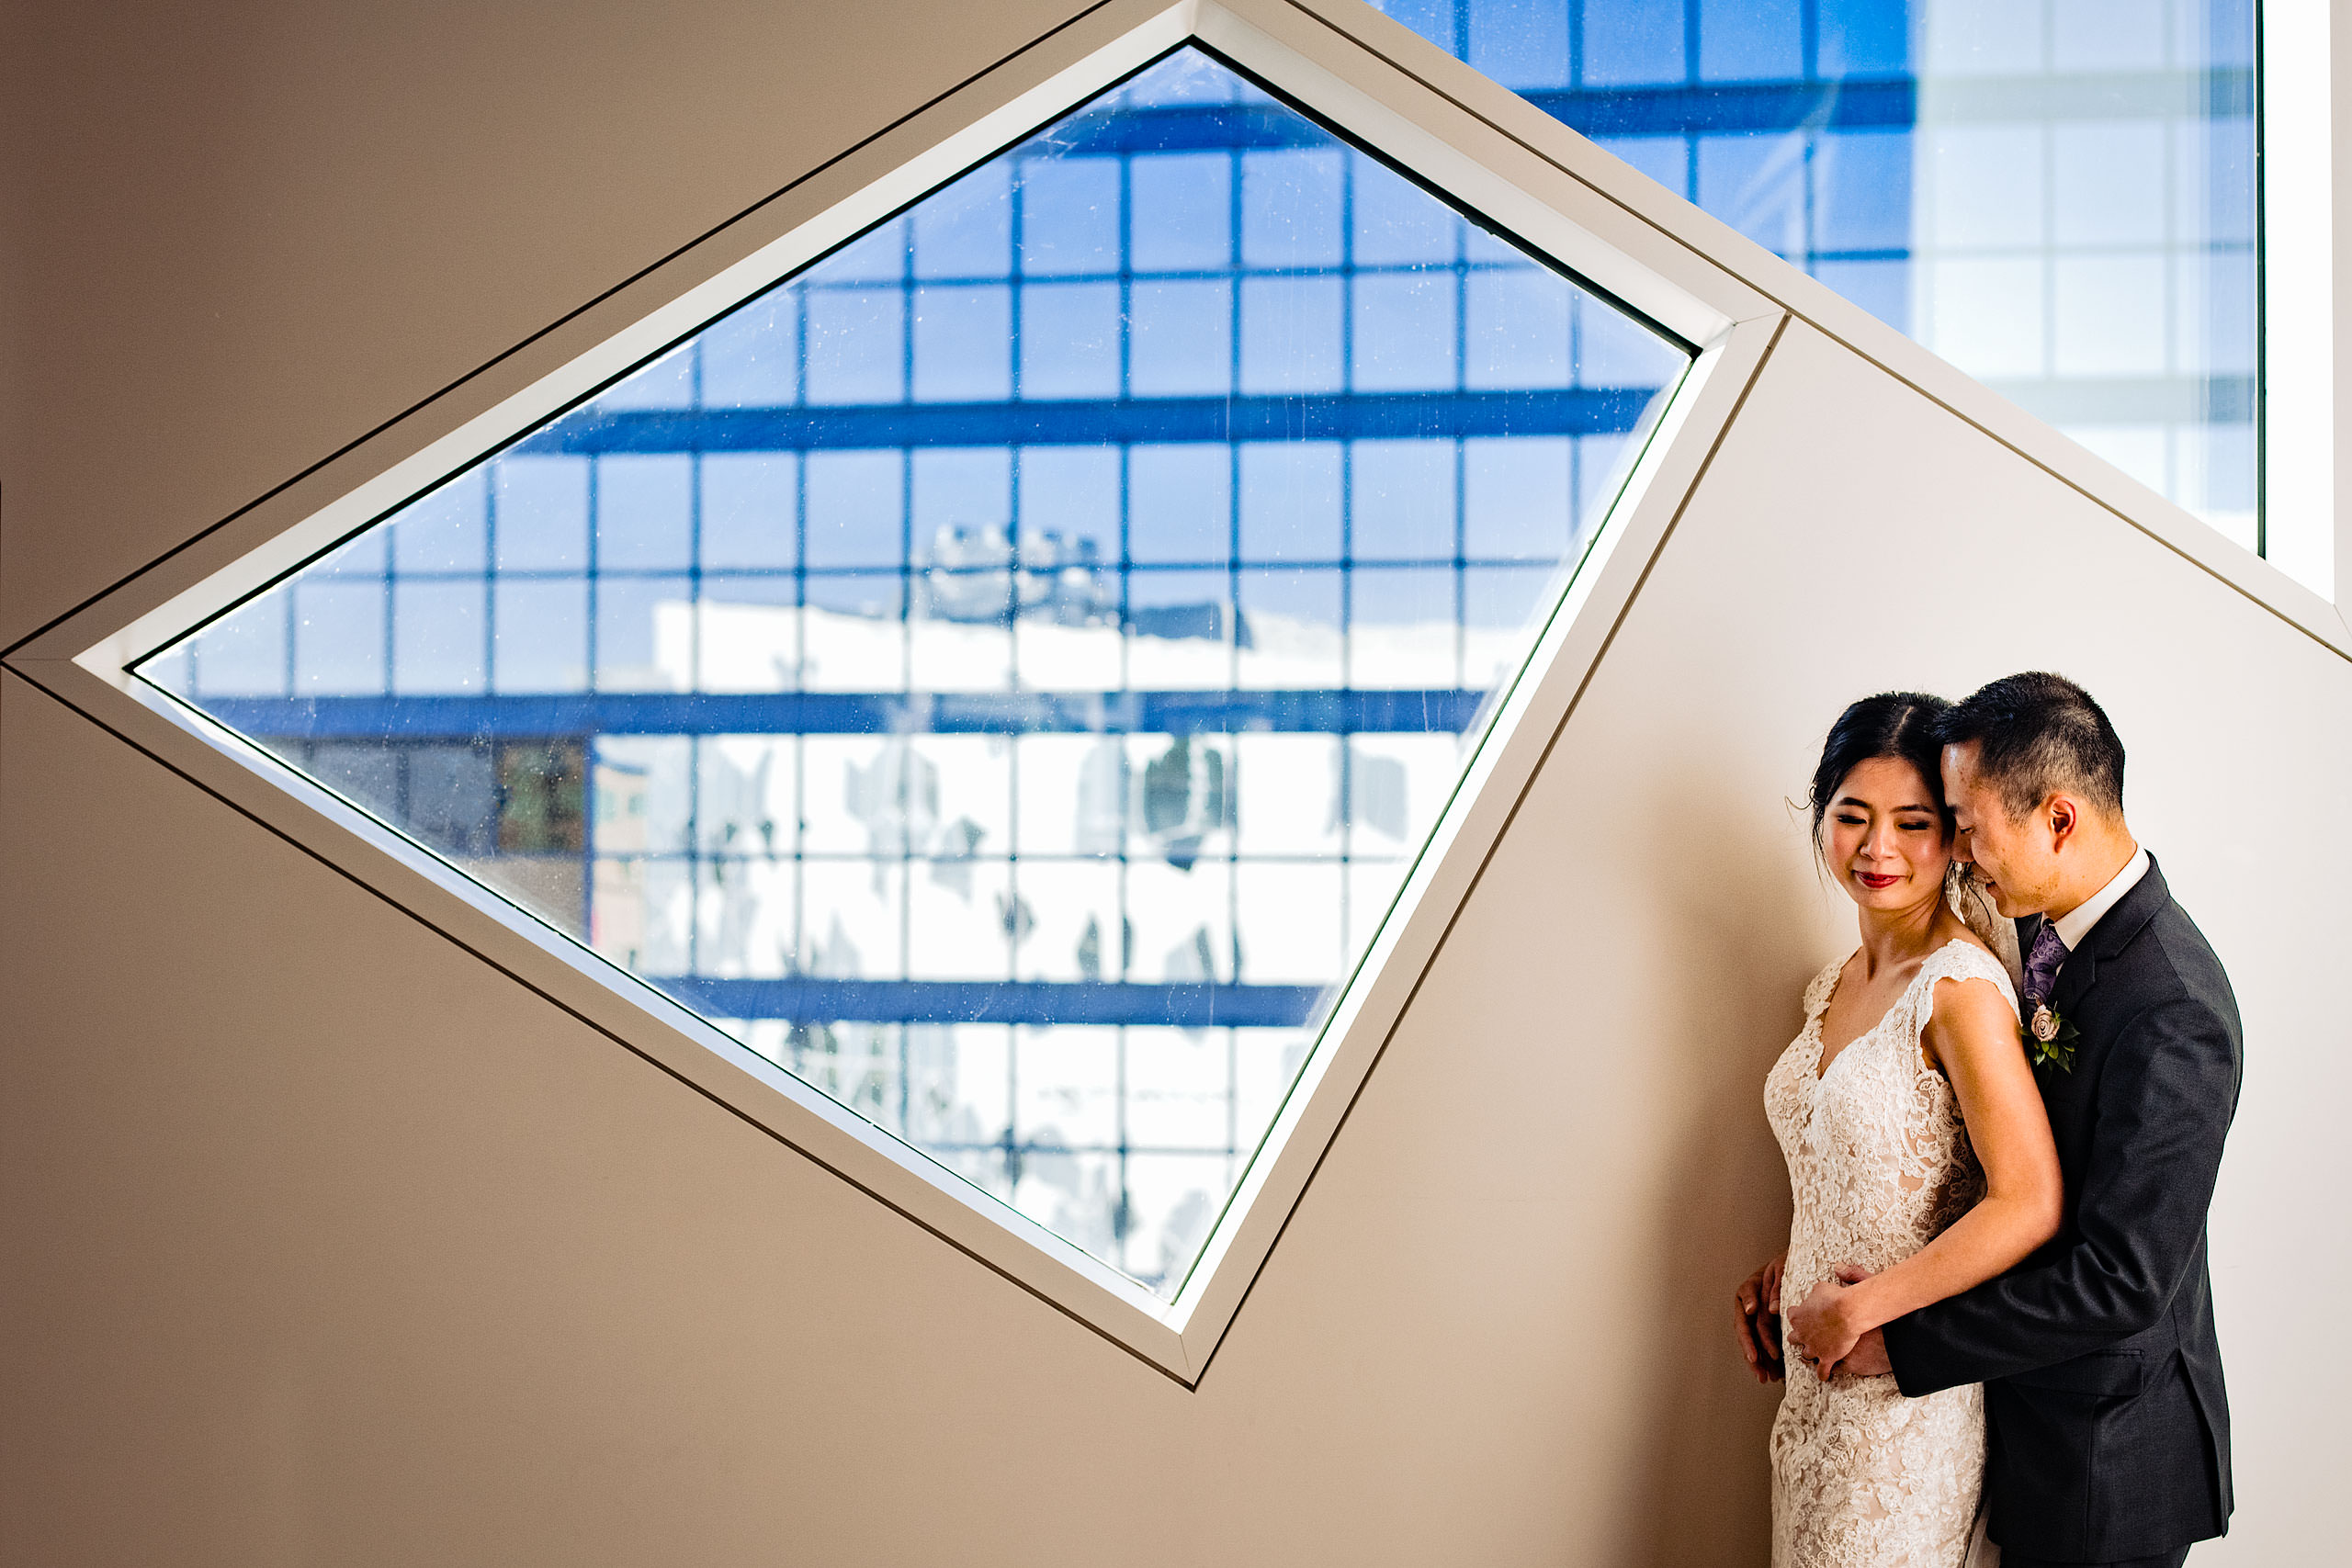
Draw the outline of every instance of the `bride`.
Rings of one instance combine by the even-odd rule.
[[[1789,1168],[1794,1209],[1788,1247],[1736,1292],[1740,1346],[1758,1379],[1787,1379],[1771,1438],[1774,1568],[1961,1568],[1990,1560],[1975,1528],[1986,1453],[1981,1383],[1906,1400],[1890,1375],[1860,1377],[1836,1367],[1866,1331],[2007,1270],[2055,1233],[2061,1215],[2061,1173],[2049,1123],[2022,1045],[2013,979],[2015,940],[1953,860],[1953,823],[1942,792],[1935,725],[1948,704],[1920,694],[1883,694],[1852,704],[1832,727],[1809,794],[1817,852],[1858,908],[1861,945],[1807,987],[1804,1027],[1766,1078],[1765,1109]]]

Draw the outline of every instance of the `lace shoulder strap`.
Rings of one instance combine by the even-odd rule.
[[[1804,1002],[1806,1024],[1810,1026],[1825,1011],[1847,960],[1840,958],[1832,961],[1814,977],[1804,992]]]
[[[2018,998],[2007,970],[1997,958],[1973,943],[1957,938],[1923,961],[1910,991],[1914,1010],[1910,1031],[1915,1040],[1924,1030],[1932,1014],[1934,986],[1943,979],[1984,979],[1994,984],[2015,1011]]]

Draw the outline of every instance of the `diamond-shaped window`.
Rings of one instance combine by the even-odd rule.
[[[962,1179],[1169,1300],[1184,1281],[1458,782],[1492,699],[1514,679],[1689,351],[1200,50],[1188,45],[768,290],[147,660],[138,671]]]

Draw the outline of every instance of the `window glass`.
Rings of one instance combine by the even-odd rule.
[[[2256,545],[2253,0],[1384,0],[1387,13],[1566,122],[2249,547]],[[1476,351],[1480,300],[1466,305],[1471,375],[1498,373]]]
[[[143,666],[146,677],[220,718],[958,1176],[1165,1295],[1177,1291],[1456,782],[1484,702],[1514,671],[1604,511],[1622,449],[1689,363],[1686,351],[1193,51],[1182,51],[718,321],[642,371],[496,454]],[[1527,81],[1566,81],[1565,30],[1522,52]]]

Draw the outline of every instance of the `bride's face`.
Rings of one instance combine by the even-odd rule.
[[[1823,834],[1826,863],[1839,874],[1848,894],[1865,908],[1892,911],[1905,909],[1941,896],[1952,852],[1932,793],[1917,768],[1901,760],[1882,758],[1858,763],[1842,781],[1825,817]]]

